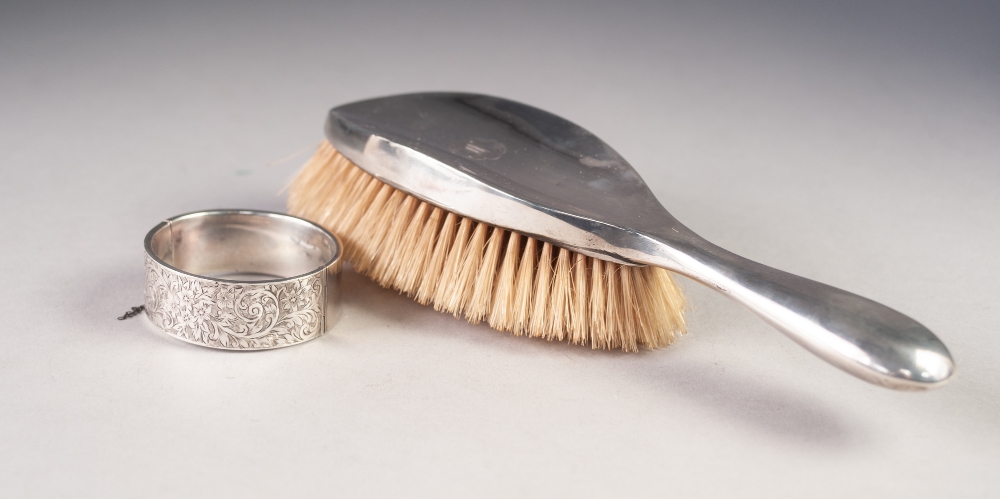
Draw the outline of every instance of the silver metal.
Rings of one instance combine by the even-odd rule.
[[[594,135],[558,116],[517,102],[483,95],[452,93],[420,93],[380,98],[347,104],[331,110],[326,125],[326,137],[345,156],[372,175],[422,199],[456,213],[551,242],[597,258],[634,265],[653,265],[686,275],[734,299],[793,340],[835,366],[866,381],[899,390],[920,390],[943,385],[954,373],[954,363],[946,347],[931,331],[907,316],[866,298],[745,259],[701,238],[666,211],[631,166],[618,153]]]
[[[340,279],[342,246],[337,238],[318,225],[296,217],[272,212],[244,210],[214,210],[186,214],[168,219],[154,227],[145,238],[146,266],[145,311],[152,323],[177,339],[208,347],[233,350],[258,350],[291,346],[320,336],[337,322],[340,310]]]

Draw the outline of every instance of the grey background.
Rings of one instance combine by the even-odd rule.
[[[653,497],[989,497],[1000,487],[1000,375],[998,371],[1000,162],[1000,15],[996,3],[840,3],[836,5],[509,1],[488,3],[364,2],[339,3],[5,2],[0,7],[0,474],[0,494],[9,497],[292,497],[296,496]],[[217,206],[283,210],[281,188],[319,141],[325,109],[355,99],[419,90],[463,90],[497,94],[545,108],[591,129],[629,159],[676,217],[714,242],[758,261],[860,293],[912,315],[943,337],[958,362],[957,380],[937,392],[899,393],[868,385],[825,365],[737,306],[688,280],[690,334],[669,349],[628,355],[518,338],[450,318],[348,273],[345,317],[332,333],[303,347],[238,355],[190,346],[160,335],[142,318],[119,322],[114,317],[142,301],[142,237],[164,217]]]

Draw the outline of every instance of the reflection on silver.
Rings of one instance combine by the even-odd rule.
[[[832,364],[866,381],[901,390],[920,390],[942,385],[953,374],[954,364],[946,347],[932,332],[914,320],[890,308],[854,294],[750,261],[704,240],[675,219],[659,203],[633,168],[612,148],[591,133],[553,114],[513,101],[477,94],[425,93],[380,98],[343,105],[330,111],[326,127],[327,137],[338,150],[368,173],[413,195],[458,214],[538,238],[595,257],[626,264],[659,266],[690,277],[736,300],[796,342]]]
[[[338,317],[341,246],[335,236],[311,222],[283,214],[242,210],[218,210],[185,214],[164,221],[150,231],[145,240],[146,262],[146,313],[152,323],[176,338],[199,345],[229,350],[261,350],[294,345],[317,337],[333,326]]]

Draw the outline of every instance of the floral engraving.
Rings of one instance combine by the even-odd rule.
[[[151,321],[169,334],[189,342],[224,349],[264,349],[285,346],[305,341],[322,334],[324,327],[325,272],[321,272],[295,280],[276,283],[228,283],[199,278],[173,271],[154,261],[146,255],[146,312]]]

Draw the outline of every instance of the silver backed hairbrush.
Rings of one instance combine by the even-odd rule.
[[[578,269],[572,262],[605,262],[609,265],[658,267],[682,274],[727,295],[822,359],[866,381],[904,391],[936,387],[950,379],[955,367],[947,348],[931,331],[907,316],[872,300],[742,258],[699,237],[664,209],[634,169],[606,143],[573,123],[547,112],[509,100],[482,95],[454,93],[418,93],[360,101],[331,109],[326,126],[328,143],[347,160],[388,187],[343,188],[338,195],[384,204],[400,191],[418,200],[405,207],[413,214],[417,202],[506,231],[504,242],[523,237],[571,250],[579,255],[565,267],[554,255],[540,258],[547,269],[551,257],[557,278],[562,264],[572,279]],[[506,305],[496,299],[504,262],[501,242],[476,242],[474,228],[454,228],[435,219],[437,234],[458,230],[461,247],[451,261],[442,255],[438,269],[445,269],[473,244],[491,264],[481,266],[469,284],[436,283],[438,289],[465,285],[467,305],[479,299],[485,307],[474,319]],[[380,223],[387,226],[369,253],[354,260],[394,275],[392,286],[419,297],[418,285],[407,281],[406,266],[435,266],[430,256],[419,262],[384,262],[377,253],[393,251],[387,240],[417,242],[419,230],[410,238],[405,222],[394,221],[387,207]],[[305,218],[322,219],[331,211],[319,205],[320,166],[293,185],[289,210]],[[349,205],[330,217],[347,226],[356,228],[380,215],[354,212]],[[575,307],[569,299],[554,312],[573,330]],[[476,279],[492,282],[480,293]],[[348,234],[347,241],[367,237]],[[545,280],[545,290],[557,286]],[[392,207],[407,202],[403,196]],[[509,245],[526,245],[519,239]]]

